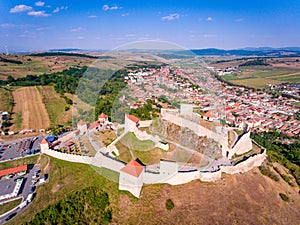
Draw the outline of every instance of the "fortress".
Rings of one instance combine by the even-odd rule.
[[[193,180],[198,179],[204,182],[215,182],[221,179],[222,173],[233,174],[240,173],[244,173],[262,164],[267,157],[265,148],[261,153],[253,155],[243,160],[235,165],[229,164],[224,165],[222,161],[230,162],[234,155],[241,155],[249,152],[252,148],[252,142],[250,138],[250,132],[247,132],[240,136],[236,136],[230,147],[227,132],[233,129],[216,124],[211,130],[197,123],[200,115],[193,113],[193,107],[190,105],[181,105],[181,109],[161,109],[161,119],[177,125],[181,127],[185,127],[189,129],[199,136],[205,136],[215,141],[220,145],[222,152],[222,159],[218,160],[213,160],[206,168],[211,168],[212,163],[214,165],[213,169],[194,168],[188,168],[175,161],[161,159],[159,165],[145,165],[137,159],[133,159],[127,164],[117,160],[114,156],[118,155],[118,151],[115,145],[120,136],[107,147],[98,147],[89,136],[89,138],[96,151],[96,155],[93,157],[67,154],[55,151],[49,148],[49,144],[45,139],[40,143],[42,153],[67,161],[88,164],[99,167],[104,167],[119,173],[119,189],[128,191],[138,198],[144,184],[148,184],[167,183],[173,185],[183,184]],[[141,121],[137,118],[131,115],[125,115],[125,120],[124,131],[122,137],[128,132],[133,132],[138,139],[143,140],[153,140],[157,146],[168,151],[168,147],[160,142],[160,138],[152,135],[140,130],[141,127],[149,127],[153,121]],[[89,135],[88,133],[83,135]]]

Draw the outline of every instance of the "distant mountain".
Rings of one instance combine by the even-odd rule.
[[[133,49],[119,50],[122,51],[136,53],[141,53],[145,52],[149,53],[158,54],[165,58],[171,58],[175,56],[182,58],[189,57],[194,55],[203,56],[234,56],[253,57],[257,56],[258,57],[283,57],[296,56],[300,56],[300,47],[283,47],[279,48],[265,47],[245,47],[247,48],[235,49],[227,50],[214,48],[198,49],[183,50],[175,49],[174,50],[170,49],[152,49],[154,50],[148,49]],[[107,50],[102,50],[98,49],[91,50],[87,49],[71,48],[64,48],[60,49],[52,49],[45,51],[53,54],[58,52],[68,54],[80,53],[85,54],[89,52],[110,52]],[[41,51],[42,52],[36,52],[40,54],[45,52]]]
[[[62,49],[50,49],[49,52],[80,52],[84,51],[84,50],[76,48],[64,48]]]
[[[71,48],[62,48],[60,49],[51,49],[47,51],[50,52],[106,52],[109,50],[97,49],[87,49]]]
[[[247,48],[241,49],[225,50],[212,48],[204,49],[192,49],[191,51],[195,54],[201,56],[250,56],[271,57],[281,57],[296,56],[300,56],[300,47],[293,47],[277,48],[265,47],[261,47],[259,48]]]
[[[277,50],[283,51],[281,50],[286,51],[298,51],[296,52],[300,51],[300,47],[282,47],[278,48],[266,47],[256,47],[258,48],[251,47],[247,47],[245,48],[240,49],[242,50],[257,51],[277,51],[275,50],[279,51]]]

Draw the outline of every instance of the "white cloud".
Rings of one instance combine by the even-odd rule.
[[[213,38],[218,36],[215,34],[204,34],[203,37],[206,38]]]
[[[0,24],[0,27],[3,28],[12,28],[17,26],[15,24],[3,23],[4,24]]]
[[[31,11],[27,13],[29,16],[42,17],[46,17],[50,16],[50,14],[46,14],[45,11]]]
[[[128,16],[129,16],[129,13],[124,13],[120,15],[123,17]]]
[[[23,5],[17,5],[13,8],[10,9],[10,13],[16,13],[28,11],[32,10],[32,7],[30,6],[25,5],[21,4]]]
[[[60,7],[56,7],[53,11],[53,13],[57,13],[62,10],[67,10],[68,8],[68,6],[62,6]]]
[[[36,28],[37,31],[41,31],[54,29],[56,27],[54,26],[50,26],[46,27],[40,27]]]
[[[127,34],[124,36],[129,37],[135,37],[137,35],[133,34]]]
[[[39,1],[37,2],[35,2],[35,3],[36,6],[40,6],[41,7],[45,5],[45,2]]]
[[[104,4],[102,8],[104,11],[113,10],[117,10],[122,8],[116,5],[110,6],[106,4],[105,5]]]
[[[95,15],[92,15],[88,16],[88,18],[97,18],[97,16]]]
[[[180,14],[176,13],[172,14],[171,14],[167,16],[162,17],[161,20],[166,20],[170,21],[173,20],[178,19],[182,16]]]
[[[213,21],[213,18],[211,17],[207,17],[206,21]]]
[[[58,7],[54,9],[53,12],[54,13],[56,13],[60,11],[60,8]]]
[[[77,38],[78,40],[82,40],[86,38],[82,36],[78,36]]]
[[[83,30],[85,30],[81,27],[78,27],[70,29],[71,32],[79,32]]]
[[[244,21],[244,18],[238,18],[240,19],[236,19],[235,22],[240,22]]]

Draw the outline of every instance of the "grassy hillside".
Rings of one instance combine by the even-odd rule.
[[[25,77],[27,75],[40,75],[44,73],[58,72],[67,69],[71,67],[76,67],[80,66],[80,67],[91,64],[95,59],[85,57],[65,55],[59,56],[55,55],[45,56],[36,56],[14,55],[2,55],[0,62],[0,79],[5,81],[9,75],[15,78]]]
[[[33,220],[35,214],[45,209],[49,206],[57,203],[69,195],[88,187],[93,186],[102,191],[108,193],[110,201],[110,206],[113,212],[118,212],[117,205],[119,197],[119,192],[116,183],[111,180],[118,181],[118,174],[114,173],[114,172],[98,168],[96,169],[93,167],[84,164],[70,163],[46,156],[41,156],[40,161],[42,172],[49,174],[49,183],[38,187],[37,190],[37,194],[32,203],[20,216],[18,216],[11,221],[12,224],[21,224]],[[104,174],[112,179],[106,179],[99,174]]]
[[[233,74],[222,76],[222,78],[234,84],[247,86],[253,88],[261,88],[266,87],[267,84],[278,84],[286,82],[300,83],[300,57],[284,57],[282,58],[244,58],[232,59],[224,58],[221,61],[218,57],[215,61],[209,63],[214,67],[220,69],[224,69],[230,67],[237,67],[240,72]]]
[[[249,172],[244,174],[230,175],[225,175],[223,179],[216,183],[203,183],[199,181],[194,181],[183,185],[173,186],[165,184],[155,185],[148,185],[143,188],[140,199],[136,199],[126,192],[118,191],[118,185],[111,180],[118,181],[118,174],[108,170],[98,169],[82,164],[71,163],[59,160],[46,156],[42,156],[40,160],[42,171],[50,174],[49,183],[38,187],[37,191],[37,195],[30,206],[20,215],[11,220],[11,224],[19,224],[31,221],[36,213],[40,212],[49,206],[57,203],[66,197],[89,186],[94,186],[100,191],[108,193],[110,204],[112,211],[112,224],[229,224],[297,224],[300,214],[300,198],[298,194],[298,188],[289,186],[282,178],[277,183],[268,177],[261,175],[258,169]],[[166,203],[169,198],[174,202],[174,207],[171,211],[166,209]],[[284,194],[290,199],[286,202],[282,200],[279,194]],[[106,179],[99,174],[105,174],[111,179]]]
[[[71,119],[72,113],[67,111],[70,110],[71,112],[71,110],[67,108],[70,107],[62,97],[55,91],[53,86],[37,86],[38,90],[41,94],[43,103],[44,103],[50,118],[51,124],[51,126],[65,123],[72,120]]]

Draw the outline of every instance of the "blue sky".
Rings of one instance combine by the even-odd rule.
[[[37,1],[1,0],[0,5],[0,50],[6,49],[27,51],[34,50],[42,50],[58,48],[111,49],[130,42],[146,40],[159,40],[172,42],[188,48],[207,48],[211,47],[227,49],[249,47],[272,46],[270,47],[300,46],[300,0],[294,0],[233,0],[227,1],[207,0],[191,1],[187,0],[159,1],[120,1],[88,0],[84,1],[66,0]]]

